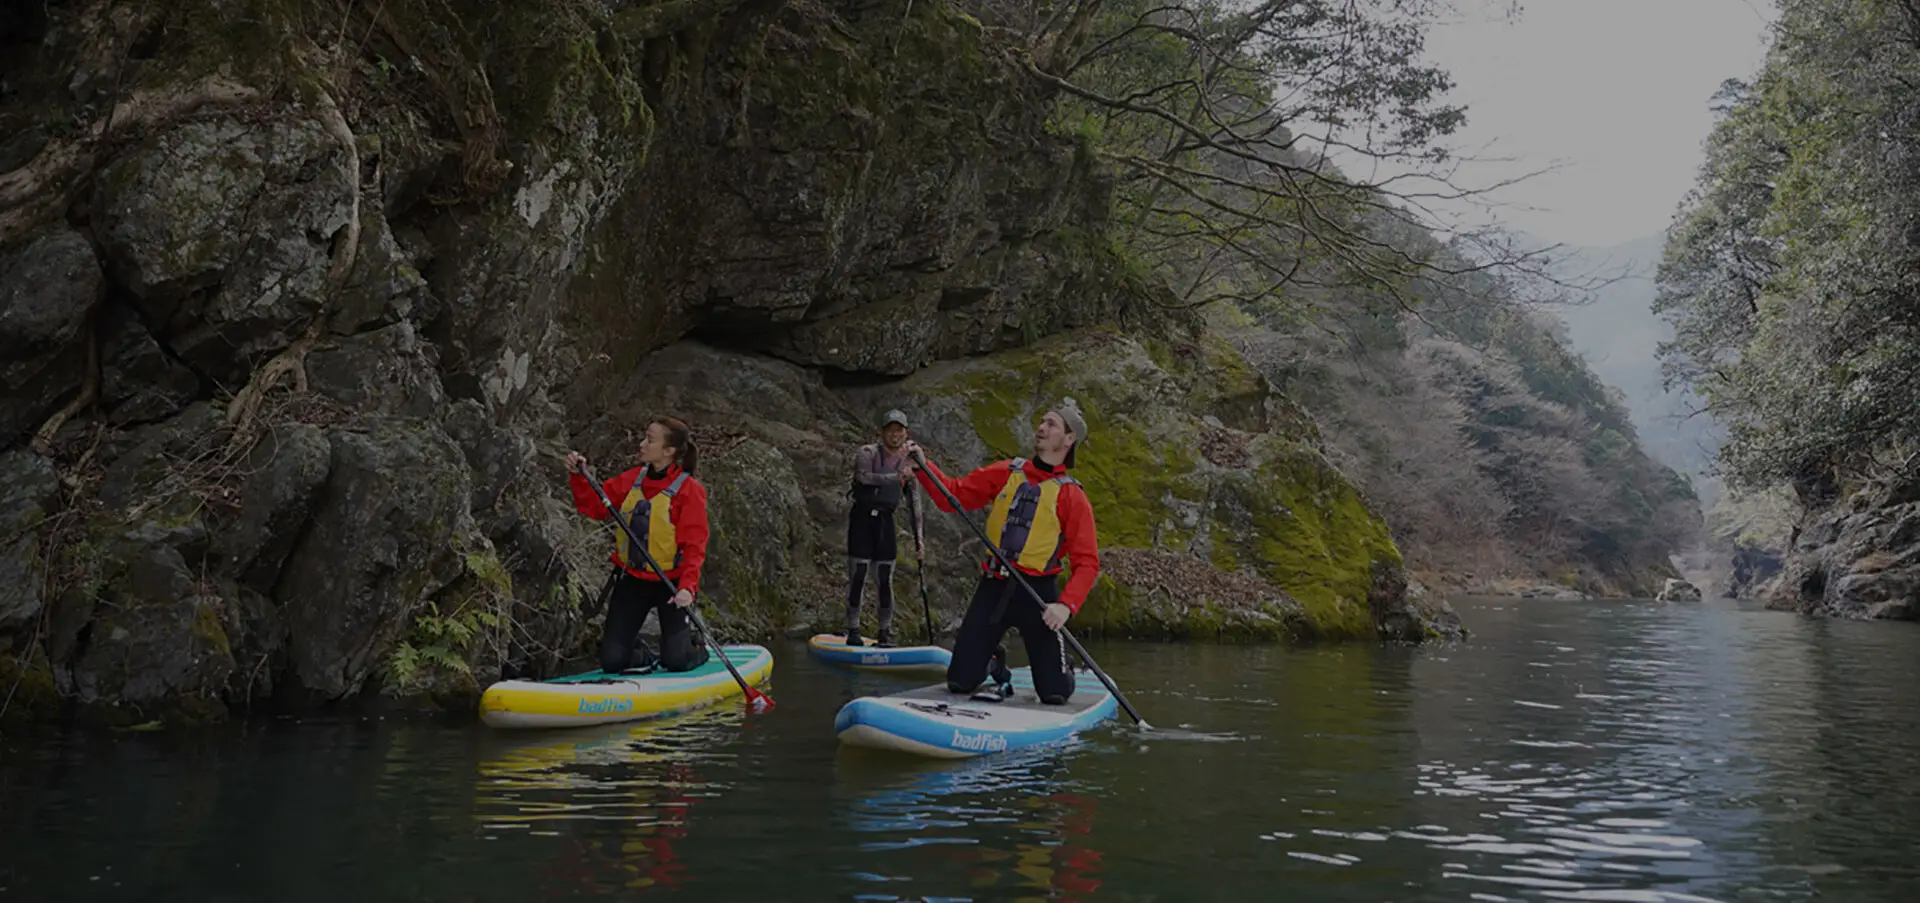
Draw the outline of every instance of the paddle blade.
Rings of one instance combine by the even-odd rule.
[[[773,700],[763,692],[751,687],[744,688],[746,701],[751,711],[764,712],[773,709],[775,704]]]

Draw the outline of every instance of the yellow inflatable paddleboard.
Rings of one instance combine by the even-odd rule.
[[[598,671],[540,681],[511,680],[495,683],[485,690],[480,705],[481,720],[490,727],[508,729],[572,727],[647,719],[708,706],[743,692],[722,662],[710,656],[707,662],[684,673],[658,670],[642,674],[608,675]],[[763,683],[771,673],[772,655],[767,648],[752,643],[723,646],[724,654],[751,686]]]

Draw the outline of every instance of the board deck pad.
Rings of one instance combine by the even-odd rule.
[[[1014,696],[1000,701],[973,700],[970,693],[956,693],[939,684],[876,697],[860,697],[845,704],[836,717],[836,734],[848,745],[886,749],[945,759],[994,753],[1060,740],[1113,716],[1117,706],[1113,696],[1093,674],[1076,674],[1076,690],[1063,705],[1046,705],[1034,694],[1028,670],[1014,669]]]
[[[660,667],[644,672],[631,672],[614,675],[598,670],[571,675],[555,677],[539,682],[562,684],[597,682],[618,682],[644,685],[644,681],[668,678],[692,679],[727,673],[725,665],[709,651],[708,660],[699,666],[686,671],[676,672]],[[758,655],[757,647],[726,647],[728,659],[738,668]]]
[[[962,708],[979,710],[986,714],[1001,713],[1013,711],[1031,711],[1051,715],[1074,714],[1091,708],[1110,696],[1102,685],[1097,694],[1078,687],[1065,703],[1058,705],[1045,705],[1032,690],[1030,680],[1025,686],[1016,678],[1014,696],[998,701],[973,700],[970,694],[952,692],[943,685],[933,685],[893,694],[885,698],[950,707],[966,702]]]

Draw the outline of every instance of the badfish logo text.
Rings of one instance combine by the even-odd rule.
[[[590,699],[582,698],[579,703],[578,714],[601,714],[624,713],[631,711],[633,704],[632,700],[617,698],[608,698]]]
[[[1004,751],[1007,746],[1007,740],[1003,735],[983,733],[966,733],[956,729],[950,744],[957,748],[978,751]]]
[[[890,656],[885,653],[878,653],[874,654],[862,654],[861,661],[862,664],[885,664],[889,662]]]

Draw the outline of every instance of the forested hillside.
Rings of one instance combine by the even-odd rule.
[[[1720,454],[1730,491],[1752,501],[1787,492],[1800,510],[1783,571],[1764,592],[1781,607],[1868,617],[1920,618],[1920,281],[1920,94],[1920,9],[1910,4],[1786,0],[1766,60],[1755,78],[1727,82],[1717,98],[1720,119],[1707,145],[1697,187],[1684,203],[1660,266],[1657,308],[1675,327],[1675,340],[1662,351],[1667,374],[1699,391],[1728,433]]]
[[[1553,581],[1588,592],[1650,594],[1673,572],[1667,558],[1698,533],[1699,506],[1683,478],[1645,456],[1626,411],[1534,307],[1555,286],[1537,279],[1550,264],[1503,234],[1448,232],[1421,215],[1417,194],[1473,190],[1439,180],[1356,184],[1304,149],[1324,146],[1292,128],[1339,102],[1346,132],[1372,138],[1346,147],[1359,156],[1445,163],[1442,138],[1459,124],[1463,112],[1442,103],[1445,74],[1417,64],[1421,18],[1340,4],[1260,4],[1264,16],[1227,17],[1224,4],[1138,2],[1107,3],[1092,25],[1096,49],[1069,76],[1079,79],[1061,115],[1103,159],[1119,166],[1120,252],[1173,285],[1182,306],[1207,306],[1212,321],[1277,385],[1314,415],[1339,461],[1381,508],[1415,571],[1454,587],[1498,588],[1508,579]],[[1268,93],[1257,75],[1315,73]]]
[[[1559,270],[1568,278],[1594,282],[1593,289],[1554,309],[1569,345],[1584,358],[1597,377],[1616,391],[1649,456],[1686,477],[1705,515],[1703,529],[1689,534],[1679,549],[1679,567],[1687,579],[1714,593],[1725,594],[1734,591],[1730,575],[1750,520],[1754,512],[1742,509],[1736,500],[1724,494],[1714,461],[1722,433],[1703,401],[1685,383],[1669,386],[1662,372],[1658,348],[1673,338],[1672,326],[1654,312],[1655,278],[1666,239],[1662,233],[1607,247],[1574,249],[1561,260]]]
[[[1659,347],[1673,338],[1672,326],[1652,310],[1656,292],[1655,280],[1666,238],[1658,233],[1611,247],[1575,249],[1563,266],[1569,278],[1593,277],[1600,281],[1588,298],[1555,311],[1566,326],[1567,340],[1602,381],[1618,390],[1646,450],[1652,457],[1688,476],[1705,507],[1710,510],[1720,495],[1719,479],[1712,469],[1721,435],[1701,399],[1685,384],[1667,387],[1660,368]]]

